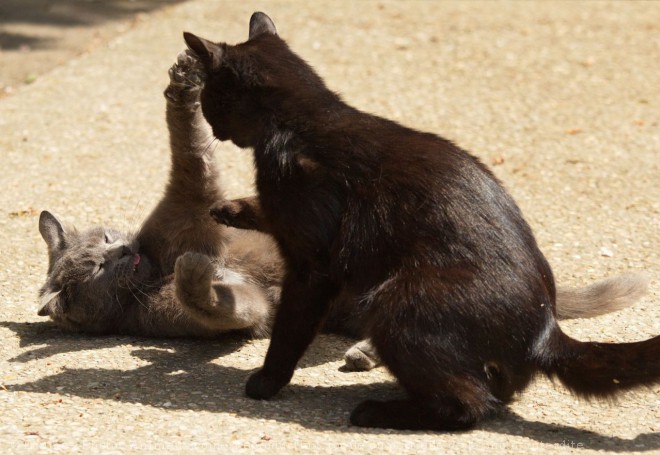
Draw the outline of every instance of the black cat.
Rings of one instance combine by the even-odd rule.
[[[365,401],[350,416],[354,425],[406,429],[462,430],[493,414],[527,386],[537,372],[558,378],[571,390],[582,397],[608,397],[633,387],[657,383],[660,377],[660,336],[643,342],[615,344],[576,341],[563,333],[556,322],[556,292],[552,272],[517,206],[491,172],[481,162],[446,139],[361,112],[345,104],[277,34],[273,23],[264,13],[255,13],[250,20],[249,41],[238,45],[216,44],[186,33],[186,43],[204,65],[207,81],[201,95],[202,110],[216,137],[254,150],[258,198],[222,203],[211,212],[217,221],[240,227],[255,225],[275,236],[288,267],[265,364],[247,383],[246,392],[252,398],[269,399],[290,381],[297,362],[316,333],[333,299],[340,295],[352,295],[362,324],[381,358],[410,396],[406,399],[385,402]]]

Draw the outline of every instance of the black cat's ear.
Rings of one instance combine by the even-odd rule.
[[[42,211],[39,220],[39,230],[43,238],[47,244],[48,248],[51,253],[63,249],[65,245],[65,232],[62,224],[54,215],[47,211]]]
[[[268,15],[262,12],[256,12],[251,15],[249,26],[249,41],[256,37],[265,33],[277,35],[277,31],[273,22]]]
[[[215,69],[219,67],[223,56],[223,48],[217,44],[188,32],[184,32],[183,35],[185,41],[188,47],[200,60],[207,69]]]

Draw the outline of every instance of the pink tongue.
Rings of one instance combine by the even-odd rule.
[[[139,254],[135,254],[133,259],[133,263],[135,266],[139,265],[141,260],[141,256]]]

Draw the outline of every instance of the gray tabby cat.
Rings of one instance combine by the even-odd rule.
[[[49,317],[64,330],[95,334],[127,334],[164,337],[213,337],[231,331],[244,331],[253,336],[268,336],[279,295],[284,266],[271,237],[256,231],[229,228],[215,222],[209,215],[209,208],[224,198],[210,144],[212,134],[202,115],[198,98],[203,83],[197,61],[184,51],[169,72],[171,82],[165,92],[171,149],[170,177],[162,199],[136,234],[125,234],[112,229],[97,227],[81,232],[64,224],[48,211],[41,212],[38,229],[48,246],[49,260],[47,280],[41,289],[39,315]],[[636,275],[624,275],[578,289],[559,289],[557,303],[559,318],[592,317],[625,308],[643,295],[646,289],[646,278]],[[326,329],[359,338],[361,331],[350,311],[354,306],[343,304],[356,296],[339,296],[325,323]],[[363,340],[349,349],[345,356],[347,370],[368,370],[380,364],[370,340]]]
[[[49,316],[62,328],[91,333],[121,333],[154,336],[194,336],[209,337],[221,332],[245,330],[256,336],[268,335],[273,306],[277,303],[283,265],[271,238],[255,231],[241,231],[217,225],[209,215],[209,207],[224,197],[218,179],[219,175],[210,145],[213,138],[199,108],[198,100],[201,81],[188,71],[191,59],[183,53],[170,71],[170,83],[165,92],[167,102],[166,117],[170,133],[171,165],[169,180],[162,199],[135,235],[98,227],[82,232],[65,225],[49,212],[41,212],[39,229],[48,246],[49,260],[47,280],[40,293],[41,306],[38,315]]]

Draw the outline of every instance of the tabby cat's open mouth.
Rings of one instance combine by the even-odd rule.
[[[135,253],[133,257],[133,271],[134,273],[137,272],[138,267],[141,261],[141,257],[140,254],[136,253]]]

